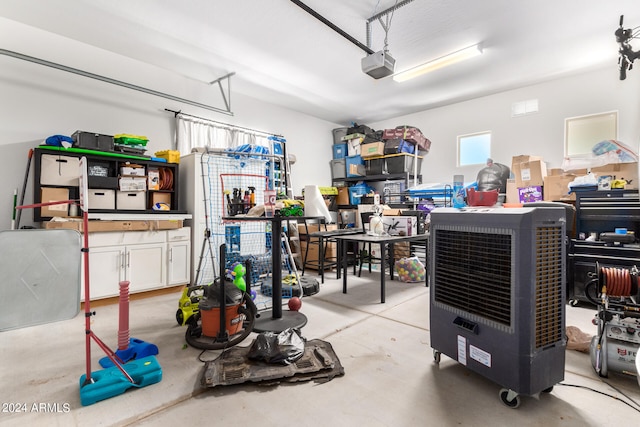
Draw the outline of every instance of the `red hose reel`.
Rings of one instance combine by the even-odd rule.
[[[638,294],[638,278],[637,274],[632,274],[629,269],[625,268],[607,267],[602,267],[599,272],[599,281],[602,285],[604,290],[606,286],[606,295],[613,297],[627,297]]]

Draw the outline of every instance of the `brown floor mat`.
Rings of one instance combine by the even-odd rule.
[[[247,382],[267,382],[272,385],[281,382],[294,382],[316,380],[329,381],[335,377],[344,375],[344,370],[330,343],[317,339],[306,342],[303,356],[294,363],[289,365],[278,365],[247,359],[250,347],[234,347],[227,350],[213,361],[206,362],[201,382],[202,387],[213,387],[224,385],[240,384]]]

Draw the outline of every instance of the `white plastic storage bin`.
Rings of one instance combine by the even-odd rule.
[[[80,170],[79,165],[79,158],[59,155],[51,155],[43,154],[41,157],[40,180],[40,185],[78,186]]]
[[[89,209],[115,209],[115,190],[103,189],[88,189],[88,205]]]
[[[117,191],[116,197],[117,209],[120,210],[146,210],[146,191],[137,191],[133,192],[123,191]]]

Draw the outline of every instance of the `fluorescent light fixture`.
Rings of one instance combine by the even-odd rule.
[[[482,54],[480,43],[472,46],[465,48],[444,56],[409,69],[405,71],[398,73],[393,76],[393,80],[399,82],[403,82],[427,73],[462,61]]]

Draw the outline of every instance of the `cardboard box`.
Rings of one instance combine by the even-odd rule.
[[[518,190],[519,203],[527,203],[539,201],[543,201],[543,192],[541,186],[529,186],[527,187],[519,187]]]
[[[546,165],[544,161],[540,160],[530,160],[532,161],[523,162],[512,165],[517,187],[544,186],[544,179],[547,175]]]
[[[170,209],[171,207],[171,193],[152,192],[154,193],[151,193],[151,197],[149,209],[153,209],[153,206],[157,203],[164,203],[168,205]]]
[[[151,168],[148,170],[147,181],[147,186],[148,190],[159,190],[160,188],[159,182],[160,180],[159,170],[155,168]]]
[[[366,158],[380,156],[384,155],[385,146],[384,142],[374,142],[361,145],[361,157]]]
[[[523,155],[512,156],[512,170],[514,166],[518,164],[535,160],[543,160],[541,156]]]
[[[57,188],[41,187],[41,203],[64,201],[69,200],[69,189],[65,188]],[[41,207],[41,217],[69,217],[69,204],[64,204],[60,204],[45,206]]]
[[[147,180],[146,177],[120,177],[119,180],[119,187],[120,191],[145,191],[146,189]]]
[[[347,177],[367,176],[366,175],[366,169],[365,165],[357,164],[350,164],[347,173]]]
[[[384,209],[382,213],[384,217],[385,216],[401,216],[402,209]]]
[[[89,220],[88,227],[89,232],[127,231],[169,230],[183,228],[183,220],[144,220],[122,221]],[[72,229],[83,233],[83,221],[79,220],[70,220],[68,221],[51,221],[43,223],[45,229]]]
[[[516,180],[514,179],[509,179],[507,180],[506,189],[506,195],[505,202],[508,203],[519,203],[518,189],[516,185]]]
[[[405,258],[411,257],[410,244],[410,242],[398,242],[394,244],[394,261],[396,261],[400,259]]]
[[[325,224],[307,224],[306,229],[304,224],[298,222],[298,235],[304,235],[316,232],[321,231],[325,231]],[[333,231],[338,229],[337,224],[326,224],[326,231]]]
[[[417,218],[410,216],[383,216],[382,218],[385,231],[391,235],[401,235],[412,236],[417,235]]]
[[[614,179],[624,179],[628,181],[631,180],[631,183],[625,186],[625,189],[638,189],[638,165],[637,161],[632,163],[622,163],[606,165],[605,166],[592,168],[591,172],[596,174],[597,177],[609,175]]]
[[[319,260],[319,245],[315,244],[307,245],[307,242],[303,241],[300,244],[300,248],[301,258],[303,262],[317,263]],[[329,262],[334,261],[337,256],[337,252],[336,243],[327,243],[324,254],[324,258],[325,262]],[[305,269],[308,268],[314,269],[319,268],[314,265],[306,266]],[[308,245],[308,253],[306,253],[306,259],[305,257],[305,253],[307,249]]]
[[[431,141],[424,137],[421,131],[416,128],[412,127],[400,127],[393,129],[383,129],[383,139],[403,139],[412,143],[417,146],[422,150],[428,152],[430,149]]]
[[[349,205],[349,192],[348,187],[338,187],[338,195],[336,199],[336,203],[339,205]]]
[[[568,184],[574,180],[577,176],[572,174],[565,175],[550,175],[544,178],[543,197],[544,201],[561,201],[576,200],[575,193],[569,194]]]
[[[122,166],[120,169],[120,174],[124,176],[145,176],[145,167],[141,165],[133,164],[129,164],[126,166]]]

